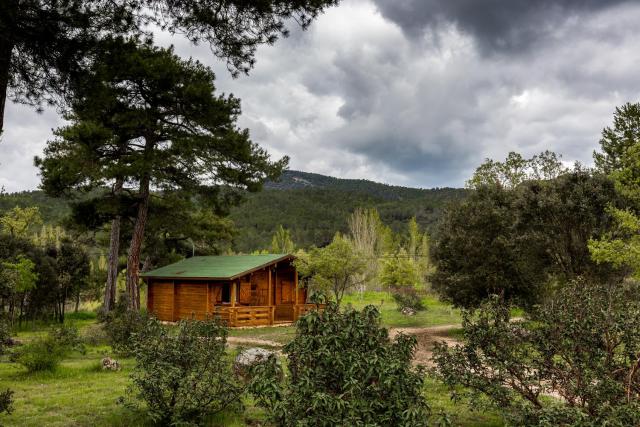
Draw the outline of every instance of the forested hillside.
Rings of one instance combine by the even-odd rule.
[[[380,214],[382,221],[396,231],[406,226],[407,221],[414,215],[420,225],[430,230],[439,217],[441,209],[447,202],[464,197],[466,190],[453,188],[419,189],[387,185],[365,180],[341,179],[317,174],[295,171],[286,171],[278,182],[267,183],[263,192],[250,195],[246,203],[233,211],[231,216],[238,229],[235,245],[238,250],[248,251],[254,248],[264,248],[268,247],[276,227],[281,224],[290,230],[293,239],[298,246],[323,245],[329,242],[336,230],[346,231],[348,215],[357,207],[376,207]]]
[[[317,174],[295,171],[286,171],[278,182],[268,182],[262,192],[250,195],[242,205],[232,210],[231,218],[236,225],[237,231],[234,241],[234,250],[248,252],[269,247],[273,233],[280,224],[289,229],[296,244],[300,246],[323,245],[329,242],[337,230],[346,231],[347,217],[357,207],[377,207],[383,222],[396,231],[402,229],[413,215],[421,226],[431,229],[439,217],[440,210],[447,202],[464,197],[466,190],[453,188],[419,189],[387,185],[365,180],[341,179]],[[64,200],[51,198],[39,190],[0,195],[0,213],[17,206],[38,206],[45,223],[59,225],[70,210]]]

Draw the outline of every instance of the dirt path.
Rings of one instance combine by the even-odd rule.
[[[450,345],[459,343],[457,340],[449,336],[449,332],[454,329],[460,328],[461,324],[451,324],[427,327],[389,328],[389,334],[392,339],[400,333],[416,336],[418,345],[417,345],[414,363],[426,366],[432,366],[431,358],[434,345],[437,342],[443,341]],[[239,346],[249,346],[268,347],[274,349],[280,349],[283,345],[278,342],[259,338],[247,337],[228,337],[227,341],[229,345],[236,347]]]
[[[274,341],[256,338],[246,337],[227,337],[227,343],[232,346],[253,346],[279,348],[283,346],[282,344]]]
[[[451,324],[447,325],[441,325],[429,327],[392,328],[389,329],[391,339],[401,333],[417,336],[417,346],[414,358],[414,364],[418,364],[431,367],[433,364],[431,360],[433,349],[435,343],[443,341],[450,345],[454,345],[460,342],[448,335],[451,330],[461,328],[461,324]]]

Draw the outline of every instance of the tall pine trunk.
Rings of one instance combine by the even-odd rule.
[[[4,128],[5,105],[8,89],[8,85],[10,78],[11,57],[14,46],[12,40],[4,40],[0,36],[0,133],[1,135]]]
[[[108,254],[107,277],[103,308],[105,312],[111,311],[115,305],[117,285],[120,238],[121,219],[120,215],[116,215],[111,223],[109,255]],[[123,185],[123,181],[120,177],[116,182],[114,188],[114,195],[118,195],[121,193]]]
[[[139,280],[140,258],[140,254],[144,238],[144,234],[147,220],[150,194],[150,178],[148,174],[144,174],[140,182],[138,210],[128,253],[126,279],[126,285],[129,296],[129,308],[133,310],[139,310],[140,306],[140,299],[138,282]]]

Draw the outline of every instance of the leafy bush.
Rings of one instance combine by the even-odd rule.
[[[216,413],[230,406],[240,405],[240,397],[243,391],[231,370],[231,360],[226,357],[225,351],[227,330],[215,320],[198,321],[194,320],[179,322],[175,336],[156,320],[152,318],[144,321],[141,330],[133,335],[133,353],[137,362],[137,368],[131,375],[133,384],[129,390],[129,396],[136,397],[144,402],[151,418],[162,425],[182,425],[201,422],[205,415]]]
[[[103,328],[109,343],[115,352],[122,355],[131,355],[133,352],[133,336],[140,332],[147,319],[146,314],[136,310],[129,310],[126,295],[120,298],[115,307],[111,312],[101,315],[101,320],[103,323]]]
[[[4,354],[6,348],[10,346],[13,342],[11,338],[11,330],[8,324],[4,319],[0,318],[0,355]]]
[[[640,290],[638,284],[602,285],[576,281],[564,287],[534,311],[531,318],[523,322],[510,322],[509,307],[497,298],[486,304],[473,317],[470,312],[464,313],[465,344],[449,348],[444,344],[438,345],[433,353],[440,377],[452,388],[462,385],[468,389],[473,403],[479,405],[484,397],[493,405],[503,410],[506,416],[516,425],[570,425],[589,426],[610,425],[615,426],[640,425]],[[557,396],[562,399],[552,399],[548,396]]]
[[[100,324],[91,324],[86,326],[82,329],[80,337],[83,343],[87,345],[95,346],[104,345],[110,345],[111,343],[110,338],[106,332],[105,328]]]
[[[72,351],[78,351],[84,353],[85,349],[79,336],[77,328],[63,325],[58,327],[52,328],[45,337],[38,338],[23,346],[12,355],[12,359],[26,367],[29,372],[48,371],[52,371],[56,369],[67,354]]]
[[[0,392],[0,414],[4,412],[8,414],[12,413],[13,407],[13,396],[14,392],[10,389],[6,389],[5,391]]]
[[[426,425],[429,409],[421,393],[423,382],[422,368],[412,369],[411,362],[416,344],[415,337],[400,335],[392,342],[389,338],[387,330],[380,326],[380,314],[374,306],[367,306],[360,312],[351,309],[341,312],[334,303],[330,303],[323,313],[312,312],[298,320],[296,336],[283,350],[287,355],[290,374],[285,384],[278,381],[275,357],[257,366],[251,390],[260,405],[267,409],[271,419],[278,425],[288,426],[299,425],[329,426],[340,425],[394,425],[415,426]]]
[[[417,311],[421,311],[425,310],[425,307],[420,296],[415,288],[411,286],[407,286],[403,287],[396,287],[392,289],[392,296],[398,306],[398,310],[401,311],[406,308],[408,308]]]
[[[12,342],[11,340],[10,329],[6,321],[0,318],[0,355],[4,354],[6,347]],[[4,412],[9,413],[12,411],[13,395],[13,391],[9,389],[5,389],[7,390],[0,392],[0,413]]]

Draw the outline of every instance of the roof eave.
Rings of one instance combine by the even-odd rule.
[[[281,257],[248,270],[244,271],[232,276],[222,277],[214,277],[206,276],[208,277],[190,276],[181,276],[159,275],[160,276],[152,275],[139,275],[143,279],[167,279],[174,280],[178,279],[197,280],[226,281],[233,280],[262,269],[272,265],[283,261],[289,259],[295,259],[296,257],[290,254],[288,254]]]

